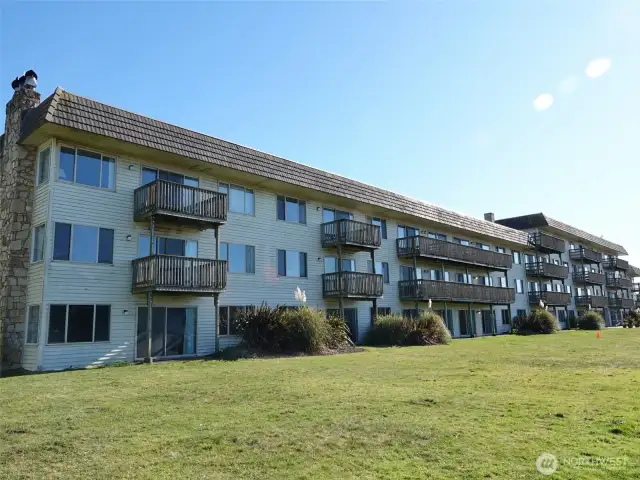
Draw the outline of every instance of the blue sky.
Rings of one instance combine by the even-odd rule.
[[[640,28],[640,2],[562,1],[444,1],[419,3],[133,3],[12,3],[0,8],[0,84],[9,100],[11,79],[30,67],[40,76],[39,90],[46,96],[58,85],[81,95],[328,170],[474,216],[493,210],[498,218],[541,211],[550,216],[625,245],[633,262],[640,263],[640,235],[637,187],[640,171]],[[607,58],[612,67],[599,78],[588,78],[584,72],[589,61]],[[554,96],[553,106],[536,112],[532,101],[543,92]]]

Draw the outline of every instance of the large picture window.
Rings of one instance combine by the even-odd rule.
[[[62,146],[60,150],[58,178],[60,180],[106,189],[115,189],[115,159],[95,152],[77,148]]]
[[[218,191],[228,195],[229,205],[229,211],[232,212],[253,215],[255,210],[254,190],[246,188],[242,186],[223,183],[219,183],[218,187]]]
[[[186,307],[152,307],[152,348],[151,353],[152,357],[158,357],[188,355],[197,354],[197,312],[196,308]],[[147,356],[147,321],[148,307],[138,307],[136,358],[143,358]]]
[[[306,202],[304,201],[289,197],[277,196],[277,219],[289,222],[305,224],[306,222]]]
[[[76,225],[61,223],[55,223],[53,260],[70,260],[76,262],[96,263],[113,264],[113,256],[114,230],[88,226]]]
[[[235,244],[222,242],[220,245],[220,260],[227,260],[227,268],[230,273],[255,273],[255,247],[253,246],[239,244]]]
[[[278,274],[279,276],[300,277],[307,277],[307,254],[304,252],[285,250],[277,250]]]
[[[69,343],[92,342],[104,342],[109,341],[110,335],[110,315],[111,317],[110,305],[54,305],[49,305],[49,318],[48,343]]]
[[[249,306],[221,306],[220,308],[219,335],[235,335],[238,333],[237,328],[237,319],[239,314],[253,307]]]

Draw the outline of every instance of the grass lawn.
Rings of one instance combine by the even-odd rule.
[[[507,336],[454,341],[450,346],[376,349],[349,355],[261,360],[176,362],[35,375],[0,379],[0,478],[170,478],[175,479],[300,478],[513,479],[543,478],[534,467],[539,454],[550,451],[561,460],[553,479],[640,478],[640,330],[609,329],[598,340],[593,332],[565,332],[550,336],[521,337]],[[595,466],[584,463],[606,457],[620,463]]]

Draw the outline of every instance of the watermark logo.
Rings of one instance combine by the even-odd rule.
[[[559,463],[557,457],[550,453],[544,453],[539,456],[536,462],[536,467],[539,473],[543,475],[549,476],[556,472]]]

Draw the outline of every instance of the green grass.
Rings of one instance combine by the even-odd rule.
[[[349,355],[261,360],[176,362],[26,376],[0,379],[0,478],[170,478],[174,479],[301,478],[512,479],[544,478],[535,469],[536,458],[545,451],[555,454],[562,462],[553,479],[640,478],[640,330],[606,329],[598,340],[593,332],[565,332],[555,335],[522,337],[510,336],[457,340],[448,346],[376,349]],[[566,459],[597,458],[625,457],[626,466],[567,466]]]

